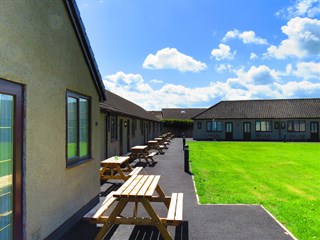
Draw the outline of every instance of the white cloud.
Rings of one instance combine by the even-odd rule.
[[[277,12],[276,14],[277,16],[281,16],[288,19],[300,16],[301,17],[308,17],[312,18],[320,14],[320,1],[318,0],[297,0],[294,5],[287,8],[288,9],[283,9]]]
[[[243,43],[248,44],[266,45],[268,44],[267,40],[256,36],[254,31],[246,31],[240,32],[239,30],[235,29],[236,30],[228,31],[226,34],[223,38],[222,41],[225,42],[229,40],[230,39],[237,38],[241,40],[242,40]]]
[[[221,73],[226,71],[228,72],[232,72],[234,70],[232,65],[228,64],[220,64],[216,66],[216,68],[217,72]]]
[[[283,33],[289,37],[282,41],[278,47],[273,45],[266,50],[269,52],[264,55],[274,57],[278,59],[283,59],[289,56],[294,56],[299,58],[315,56],[320,56],[320,20],[314,19],[297,17],[290,20],[286,25],[281,28]]]
[[[253,60],[258,59],[258,56],[254,53],[251,52],[250,55],[250,60]]]
[[[150,80],[150,83],[160,84],[164,82],[162,80],[152,79],[154,80]]]
[[[181,85],[177,85],[169,83],[165,84],[159,89],[153,89],[143,78],[140,74],[128,74],[121,72],[104,77],[104,83],[107,89],[139,105],[148,110],[160,110],[161,108],[190,107],[197,105],[207,106],[222,99],[227,100],[255,99],[270,98],[297,98],[314,96],[320,92],[320,84],[318,80],[314,82],[305,80],[300,82],[295,80],[287,82],[284,82],[279,72],[264,65],[253,66],[246,70],[242,68],[238,70],[233,70],[235,76],[226,80],[212,81],[207,86],[192,88]],[[296,71],[292,71],[292,65],[288,64],[286,68],[286,72],[301,75],[306,71],[314,71],[314,67],[319,66],[312,63],[301,63],[299,66],[297,63]]]
[[[198,72],[206,69],[207,65],[206,64],[196,60],[191,57],[181,53],[176,49],[174,48],[166,48],[159,50],[155,55],[153,54],[149,54],[145,60],[143,64],[143,68],[150,69],[176,69],[182,72]]]
[[[312,62],[301,62],[296,65],[296,70],[292,72],[295,76],[305,79],[303,80],[314,79],[320,79],[320,63]]]
[[[211,51],[211,55],[216,58],[216,60],[220,61],[221,60],[226,59],[230,60],[234,59],[235,55],[236,55],[236,51],[232,52],[231,53],[231,48],[227,45],[223,44],[219,44],[219,48],[218,49],[214,49]]]

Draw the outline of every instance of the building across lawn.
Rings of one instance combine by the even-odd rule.
[[[194,122],[193,129],[193,138],[197,140],[220,140],[269,141],[319,141],[320,105],[320,98],[312,98],[308,99],[289,99],[267,100],[251,100],[229,101],[222,101],[193,117]]]

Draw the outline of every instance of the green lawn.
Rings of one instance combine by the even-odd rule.
[[[194,174],[197,190],[201,203],[224,204],[235,204],[239,203],[248,204],[261,204],[270,212],[299,239],[320,239],[320,143],[301,143],[245,142],[188,142],[190,149],[190,157],[192,172]]]

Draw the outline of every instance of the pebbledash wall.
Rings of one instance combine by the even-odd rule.
[[[66,6],[68,2],[72,5],[72,1],[48,1],[28,0],[30,1],[1,1],[0,14],[0,24],[1,28],[0,47],[1,64],[0,69],[0,78],[6,81],[22,84],[24,89],[24,106],[25,104],[23,171],[23,239],[45,239],[87,204],[98,199],[97,197],[100,191],[99,173],[100,151],[100,136],[99,121],[100,115],[99,94],[78,39]],[[66,167],[66,95],[67,91],[75,92],[89,97],[91,104],[91,159],[84,163],[70,168]]]

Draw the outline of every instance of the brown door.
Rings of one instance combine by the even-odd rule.
[[[22,135],[23,129],[23,86],[9,82],[0,79],[0,239],[17,240],[22,239],[22,159],[23,139]]]
[[[251,123],[249,122],[244,122],[243,125],[243,136],[244,140],[248,141],[251,140]]]
[[[225,139],[228,140],[233,140],[233,123],[231,122],[226,122],[225,127]]]
[[[319,123],[317,122],[311,122],[310,125],[310,131],[311,137],[311,141],[319,141]]]

